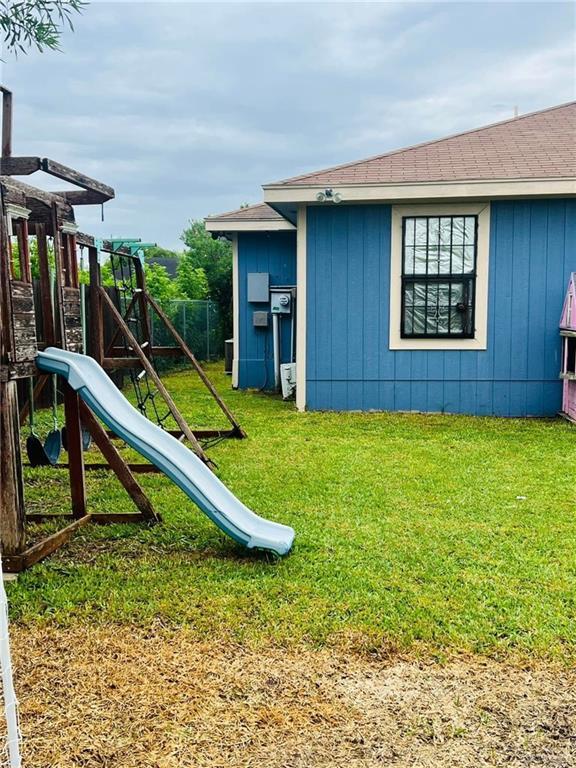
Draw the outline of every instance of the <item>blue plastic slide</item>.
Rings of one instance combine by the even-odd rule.
[[[112,431],[169,477],[222,531],[245,547],[269,550],[284,556],[290,551],[295,536],[293,528],[261,518],[240,502],[194,453],[172,436],[151,422],[134,408],[117,388],[96,361],[86,356],[50,347],[36,357],[37,368],[46,373],[55,373],[63,377],[91,409]]]

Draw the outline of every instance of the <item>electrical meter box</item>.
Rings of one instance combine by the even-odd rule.
[[[272,314],[290,314],[292,311],[292,293],[290,289],[282,289],[270,288],[270,306]]]

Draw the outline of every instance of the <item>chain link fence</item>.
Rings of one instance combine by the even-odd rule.
[[[171,300],[162,304],[163,309],[198,360],[203,361],[218,360],[224,357],[224,344],[221,320],[218,305],[210,300]],[[151,336],[152,346],[158,347],[165,346],[173,346],[174,340],[162,322],[152,311],[150,315],[151,325]]]

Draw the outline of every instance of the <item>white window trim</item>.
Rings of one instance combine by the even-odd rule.
[[[392,205],[391,236],[390,326],[389,345],[390,350],[485,350],[487,346],[489,257],[490,233],[490,203],[485,202],[471,203],[454,203],[449,204],[417,205]],[[475,334],[473,339],[446,338],[414,339],[401,337],[402,248],[402,218],[409,216],[424,216],[446,215],[478,215],[477,254],[475,293]]]

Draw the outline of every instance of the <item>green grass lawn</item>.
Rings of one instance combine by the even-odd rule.
[[[292,525],[297,532],[293,554],[282,560],[246,553],[224,537],[162,474],[138,476],[165,521],[151,529],[136,525],[93,526],[82,530],[68,547],[8,585],[12,616],[18,622],[117,622],[144,625],[154,622],[193,626],[200,637],[219,635],[250,643],[346,643],[363,650],[396,650],[441,656],[466,650],[502,657],[529,656],[573,662],[576,658],[576,485],[576,429],[563,421],[510,420],[415,414],[298,414],[292,404],[261,394],[229,391],[230,381],[214,366],[210,373],[250,436],[245,441],[228,441],[210,449],[221,478],[248,505],[263,516]],[[224,423],[191,374],[177,373],[166,377],[167,386],[194,426]],[[67,510],[66,474],[44,469],[28,471],[27,496],[30,510]],[[131,511],[130,502],[110,472],[88,474],[91,511]]]

